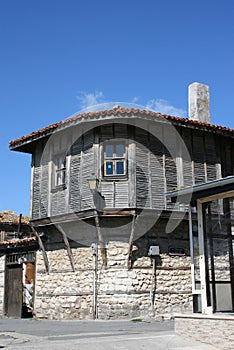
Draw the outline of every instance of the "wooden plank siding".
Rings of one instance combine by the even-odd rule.
[[[94,174],[95,169],[94,162],[98,160],[94,160],[94,151],[93,147],[94,141],[94,131],[92,130],[82,136],[83,141],[81,156],[80,172],[81,192],[81,210],[83,210],[93,208],[94,204],[93,203],[93,197],[91,192],[89,188],[89,185],[88,180],[92,174]]]
[[[234,141],[230,142],[230,140],[223,137],[224,138],[219,138],[219,140],[217,140],[216,144],[218,144],[221,150],[220,152],[222,156],[221,157],[221,166],[222,176],[224,177],[229,176],[234,174]]]
[[[177,187],[189,186],[217,179],[234,173],[233,142],[230,147],[230,139],[225,143],[223,138],[208,132],[204,132],[183,127],[178,127],[178,136],[165,126],[158,124],[157,131],[159,140],[148,132],[137,127],[122,124],[106,124],[87,132],[78,139],[74,135],[68,134],[75,141],[67,152],[69,160],[68,164],[69,170],[66,188],[54,191],[51,187],[51,178],[52,162],[50,158],[43,155],[43,162],[41,162],[41,155],[43,151],[43,144],[35,150],[32,163],[32,193],[31,218],[36,219],[90,209],[94,207],[93,198],[87,180],[93,173],[101,180],[99,189],[105,200],[105,208],[145,208],[163,210],[161,209],[173,210],[174,206],[165,200],[165,192]],[[126,140],[127,168],[127,174],[121,178],[103,178],[103,145],[106,141],[114,139]],[[183,156],[182,148],[178,137],[182,138],[191,158]],[[56,152],[57,145],[53,145],[51,153]],[[220,147],[220,140],[224,141]]]
[[[188,152],[188,156],[190,157],[183,157],[182,161],[183,163],[183,183],[184,181],[183,185],[186,186],[190,186],[194,185],[194,162],[192,158],[192,131],[189,129],[183,128],[180,132],[184,143],[186,148]]]
[[[41,159],[41,170],[40,174],[41,178],[40,185],[40,217],[48,217],[49,203],[48,186],[50,182],[50,175],[49,171],[50,163],[50,156],[48,151],[43,144],[42,150],[43,148],[43,155]]]
[[[70,173],[70,182],[69,201],[69,205],[71,210],[75,212],[80,211],[81,207],[81,182],[80,184],[81,178],[80,173],[81,161],[82,143],[82,139],[80,138],[74,142],[71,148],[71,152]]]
[[[194,131],[192,134],[192,148],[193,146],[192,155],[194,171],[194,184],[197,184],[206,182],[207,176],[206,177],[205,166],[205,153],[204,144],[203,133],[197,132],[199,131]]]
[[[164,195],[166,188],[165,169],[165,165],[164,148],[161,142],[156,138],[152,135],[150,135],[150,155],[151,177],[151,190],[152,196],[151,201],[152,207],[159,210],[166,207],[166,200]]]
[[[136,128],[135,134],[136,148],[136,160],[135,158],[136,166],[136,206],[140,208],[146,208],[144,207],[151,208],[151,199],[150,176],[150,152],[148,147],[149,143],[149,134],[144,130]]]
[[[70,209],[74,212],[80,211],[81,209],[81,184],[82,176],[80,176],[81,162],[82,142],[82,138],[80,138],[74,142],[71,148],[71,152],[70,171],[70,184],[69,199],[69,203]]]
[[[32,208],[31,216],[34,220],[35,219],[41,218],[41,212],[40,208],[41,200],[40,201],[41,192],[40,188],[41,182],[41,157],[42,153],[41,148],[37,148],[34,154],[33,153],[32,164],[33,169],[32,174],[33,178],[32,185],[32,190],[31,197],[32,203],[31,208]]]
[[[206,163],[206,177],[207,181],[211,181],[215,180],[219,177],[217,173],[217,169],[216,165],[218,156],[217,152],[215,148],[215,143],[214,136],[211,134],[205,134],[204,137],[205,149]]]

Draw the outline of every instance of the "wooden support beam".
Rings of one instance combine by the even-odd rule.
[[[135,223],[136,217],[137,216],[133,215],[132,220],[131,231],[129,241],[129,243],[128,258],[127,263],[128,269],[131,269],[132,267],[132,256],[133,242],[135,234]]]
[[[107,254],[106,250],[105,243],[103,240],[103,239],[100,226],[100,222],[99,218],[98,213],[96,213],[95,218],[95,223],[97,234],[98,242],[100,246],[101,255],[104,267],[106,268],[107,266]]]
[[[32,230],[38,241],[39,246],[42,252],[44,262],[47,273],[49,274],[50,271],[48,258],[46,252],[46,251],[40,236],[33,226],[30,223],[30,226]]]
[[[75,273],[75,265],[74,260],[70,246],[67,236],[65,232],[60,225],[57,225],[57,227],[61,234],[67,251],[69,258],[73,273],[74,271]]]
[[[22,238],[21,228],[22,218],[22,214],[19,215],[18,229],[18,233],[17,234],[18,238]]]

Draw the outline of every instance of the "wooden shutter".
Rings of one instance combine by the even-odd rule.
[[[49,187],[49,160],[48,158],[44,153],[43,156],[41,167],[41,187],[40,206],[40,217],[47,217],[48,215],[48,205]]]
[[[163,150],[163,146],[161,142],[156,138],[152,135],[150,135],[150,154],[151,176],[151,184],[152,204],[152,208],[160,210],[165,209],[165,192],[164,169]]]
[[[101,190],[103,197],[104,195],[105,201],[105,207],[110,208],[114,208],[114,193],[115,195],[114,186],[114,182],[112,181],[102,181],[101,187],[102,186]]]
[[[88,132],[83,136],[83,148],[81,166],[81,176],[82,176],[81,180],[82,184],[81,193],[81,208],[82,210],[86,209],[90,209],[94,207],[93,200],[93,196],[90,190],[88,182],[88,179],[94,171],[94,152],[93,147],[94,139],[93,130],[92,130]]]
[[[71,148],[71,152],[70,171],[70,182],[69,201],[69,205],[70,209],[74,212],[76,212],[80,211],[81,205],[81,192],[80,194],[81,185],[80,180],[81,182],[80,170],[81,162],[82,140],[82,138],[79,138],[79,139],[75,141]]]
[[[206,134],[205,137],[205,147],[206,165],[207,181],[212,181],[217,179],[217,166],[216,168],[217,158],[215,144],[214,138],[213,134]]]
[[[52,193],[51,194],[51,212],[52,216],[65,214],[67,211],[67,205],[66,194],[66,190],[62,190]]]
[[[147,207],[147,208],[151,207],[151,191],[149,183],[150,179],[149,173],[150,167],[150,161],[149,163],[150,157],[148,148],[149,140],[149,134],[144,130],[136,128],[135,132],[136,142],[137,140],[136,149],[136,199],[137,207],[143,208]]]
[[[186,188],[186,186],[191,186],[195,183],[193,181],[192,162],[192,135],[191,130],[187,129],[183,129],[182,132],[182,136],[184,143],[184,145],[187,150],[188,154],[183,154],[183,152],[182,151],[183,167],[183,184]]]
[[[32,189],[32,219],[36,219],[40,217],[40,195],[41,195],[40,191],[41,171],[41,163],[40,165],[41,159],[41,155],[39,150],[35,150],[37,151],[33,154],[33,170]]]
[[[204,162],[205,164],[205,156],[203,140],[203,133],[194,131],[193,134],[193,151],[194,171],[194,180],[195,184],[204,183],[206,180]]]
[[[128,195],[128,181],[121,181],[117,182],[116,180],[115,185],[115,207],[118,208],[126,208],[129,206]]]

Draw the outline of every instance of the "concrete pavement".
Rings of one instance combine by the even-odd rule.
[[[185,339],[175,335],[173,321],[156,322],[154,321],[147,322],[127,321],[79,321],[75,320],[69,321],[56,321],[28,319],[10,319],[4,318],[0,320],[0,348],[15,349],[43,349],[58,350],[62,349],[97,350],[126,350],[130,349],[159,350],[197,350],[210,350],[218,349],[212,346],[189,339]]]

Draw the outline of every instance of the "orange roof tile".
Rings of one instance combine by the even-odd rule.
[[[0,213],[0,223],[18,224],[19,222],[19,215],[15,214],[14,211],[10,210],[7,211],[1,212]],[[22,224],[29,224],[29,218],[26,216],[22,216],[21,221]]]
[[[125,114],[126,115],[139,115],[143,117],[162,118],[166,119],[172,122],[172,123],[186,126],[196,128],[219,132],[234,135],[234,130],[227,127],[215,125],[188,119],[159,113],[148,110],[144,110],[129,108],[124,108],[117,106],[111,109],[92,112],[82,113],[69,118],[57,123],[52,124],[46,127],[16,139],[10,142],[10,148],[14,148],[25,142],[30,142],[37,139],[39,137],[48,135],[52,132],[59,127],[64,126],[68,126],[73,122],[80,119],[93,119],[99,117],[103,117],[112,115],[116,116]]]
[[[28,244],[32,242],[37,242],[37,238],[35,237],[28,237],[30,238],[14,239],[13,239],[5,241],[0,242],[0,246],[8,246],[10,247],[15,246],[24,245]]]

